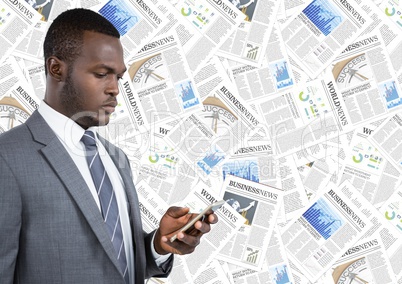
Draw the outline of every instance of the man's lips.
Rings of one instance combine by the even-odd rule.
[[[116,105],[117,107],[117,102],[110,102],[108,103],[103,105],[102,107],[105,111],[105,112],[109,113],[109,114],[114,112],[115,110]]]

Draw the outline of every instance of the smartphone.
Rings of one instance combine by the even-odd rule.
[[[225,203],[225,200],[221,200],[211,204],[208,206],[200,213],[194,218],[189,221],[186,225],[181,228],[179,232],[187,231],[193,227],[196,221],[197,222],[199,220],[203,221],[205,217],[205,214],[209,211],[215,212],[217,210]],[[176,234],[170,238],[170,242],[172,242],[176,240],[177,236],[177,234]]]

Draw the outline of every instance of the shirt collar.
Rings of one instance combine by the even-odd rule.
[[[76,148],[80,143],[80,141],[85,131],[84,129],[71,119],[60,113],[48,105],[46,102],[42,101],[38,109],[39,112],[59,139],[72,149]],[[94,132],[96,138],[96,127],[91,127],[87,129]]]

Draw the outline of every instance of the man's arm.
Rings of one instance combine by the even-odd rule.
[[[155,233],[155,231],[145,235],[145,239],[146,255],[147,262],[145,278],[156,277],[168,277],[168,276],[172,269],[173,265],[173,255],[172,255],[164,262],[158,266],[155,260],[155,256],[152,252],[152,247],[154,247],[154,242],[153,244]]]

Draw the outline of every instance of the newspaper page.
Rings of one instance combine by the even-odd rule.
[[[393,244],[392,248],[386,249],[389,253],[391,260],[391,264],[395,274],[397,277],[398,281],[402,279],[402,244],[400,243],[400,239],[402,232],[402,206],[401,208],[402,200],[402,189],[400,186],[396,192],[387,200],[379,210],[383,218],[381,220],[386,222],[388,225],[392,226],[393,231],[389,229],[389,231],[393,232],[397,232],[393,234],[388,234],[388,240]],[[394,245],[396,243],[399,245]]]
[[[200,274],[230,240],[237,232],[245,221],[243,217],[233,208],[228,203],[224,203],[215,213],[218,217],[219,221],[211,227],[211,231],[207,234],[203,236],[201,243],[197,247],[194,253],[184,256],[183,259],[193,279],[199,276]],[[180,202],[180,206],[185,206],[190,208],[190,212],[195,213],[201,212],[207,206],[221,199],[219,196],[219,189],[211,188],[204,183],[200,182],[184,200]]]
[[[370,142],[378,149],[381,154],[397,168],[399,172],[402,172],[402,111],[397,112],[385,120],[375,131],[369,138]]]
[[[395,166],[384,156],[378,150],[367,138],[369,135],[361,133],[355,132],[349,146],[346,151],[346,158],[341,171],[341,183],[345,180],[350,181],[365,198],[376,207],[379,208],[393,193],[402,181],[402,176]]]
[[[379,119],[381,116],[385,116],[391,112],[399,109],[402,102],[402,94],[400,88],[397,84],[395,74],[384,44],[380,36],[376,34],[372,34],[361,37],[355,42],[347,47],[345,51],[340,55],[336,59],[332,64],[332,73],[338,87],[346,104],[347,110],[350,115],[352,124],[356,125],[363,122],[367,124],[370,121]]]
[[[185,49],[186,57],[189,63],[190,68],[192,72],[197,72],[216,53],[219,48],[241,23],[244,16],[229,0],[206,0],[201,3],[190,1],[185,1],[169,0],[170,2],[185,20],[187,25],[191,25],[196,28],[191,30],[196,31],[188,37],[194,37],[193,44],[186,44]]]
[[[387,221],[387,215],[378,210],[371,204],[366,202],[362,203],[361,200],[355,198],[351,200],[365,215],[374,224],[373,227],[368,230],[365,235],[361,238],[360,242],[368,241],[374,237],[378,234],[381,239],[387,254],[389,257],[390,263],[395,275],[401,275],[402,269],[402,260],[401,253],[402,245],[399,240],[400,233],[396,227],[391,225],[391,223]],[[341,184],[343,185],[339,188],[344,194],[348,196],[352,196],[357,190],[350,182],[347,181]]]
[[[165,24],[167,20],[159,10],[151,1],[135,0],[104,0],[101,5],[90,7],[103,16],[111,22],[119,32],[124,54],[123,54],[125,62],[127,62],[148,42],[154,37]]]
[[[193,114],[178,123],[176,127],[171,130],[166,136],[165,141],[168,146],[173,149],[175,154],[187,164],[191,166],[194,171],[205,181],[211,173],[216,172],[219,167],[229,156],[230,146],[227,139],[220,139],[209,126],[205,125],[197,116]]]
[[[385,33],[389,39],[389,41],[392,41],[392,46],[390,43],[389,48],[387,43],[387,47],[390,52],[390,57],[392,61],[393,66],[396,71],[402,71],[402,59],[400,55],[400,51],[402,47],[402,41],[401,37],[402,31],[402,17],[401,19],[402,11],[402,6],[400,1],[394,0],[383,0],[378,6],[379,10],[383,12],[382,16],[386,15],[384,20],[389,19],[386,23],[391,22],[395,25],[387,24],[388,29],[384,28],[382,29],[386,31]]]
[[[352,41],[359,35],[361,30],[365,29],[372,21],[369,17],[365,18],[365,13],[361,7],[362,3],[359,5],[346,0],[314,0],[308,2],[300,11],[295,13],[283,26],[282,33],[283,39],[290,55],[296,61],[311,78],[316,78],[335,58]]]
[[[262,66],[258,68],[248,65],[241,65],[237,64],[231,68],[239,94],[247,102],[252,102],[256,100],[270,95],[294,85],[295,81],[293,73],[282,38],[280,34],[278,25],[276,24],[273,28],[268,40],[264,59],[262,62]]]
[[[396,283],[396,279],[391,267],[390,261],[386,252],[381,238],[377,234],[368,240],[360,241],[347,250],[345,254],[332,266],[332,273],[334,284],[347,283],[362,283],[387,284]]]
[[[221,62],[217,56],[213,56],[201,69],[194,74],[195,83],[201,98],[203,100],[222,82],[225,80],[230,81],[230,77],[226,72]]]
[[[367,218],[369,218],[373,225],[362,237],[362,241],[370,239],[378,233],[383,243],[390,260],[391,266],[394,273],[396,275],[402,276],[402,258],[401,254],[402,250],[402,243],[399,241],[400,233],[397,228],[392,225],[386,215],[377,210],[374,206],[367,202],[366,199],[353,198],[354,193],[358,191],[356,189],[351,183],[346,181],[338,188],[341,192],[350,198],[351,202],[361,210]]]
[[[293,153],[325,141],[350,130],[352,126],[351,121],[344,102],[334,80],[328,76],[298,85],[286,91],[281,92],[260,100],[255,104],[261,114],[264,118],[278,158],[289,155]]]
[[[295,164],[292,157],[287,157],[276,159],[272,152],[270,145],[262,145],[258,146],[244,147],[235,153],[242,151],[241,155],[231,156],[221,167],[221,172],[224,181],[227,176],[231,175],[259,183],[282,189],[284,191],[283,196],[283,204],[278,215],[277,222],[285,222],[292,219],[294,215],[304,208],[307,203],[307,197],[303,188],[303,184]]]
[[[295,163],[292,155],[280,158],[278,160],[279,165],[278,166],[281,183],[279,187],[284,191],[283,198],[283,208],[284,218],[280,219],[278,218],[277,222],[280,222],[284,223],[292,219],[300,214],[308,203],[308,196],[305,191],[303,183],[297,167]]]
[[[139,205],[143,227],[145,232],[149,233],[155,230],[159,227],[159,222],[163,215],[167,211],[168,207],[167,203],[153,190],[151,186],[144,181],[141,181],[136,184],[136,190],[138,194]],[[152,278],[148,281],[151,283],[163,284],[164,283],[178,283],[173,281],[176,279],[180,279],[180,283],[187,283],[186,279],[191,281],[191,276],[186,266],[184,265],[180,255],[176,255],[174,261],[173,268],[169,278]]]
[[[31,87],[25,79],[21,73],[17,82],[16,82],[8,88],[7,92],[3,93],[4,95],[0,96],[0,134],[4,132],[25,122],[34,111],[39,107],[40,101],[38,97],[34,93]]]
[[[402,187],[399,187],[393,194],[383,205],[380,209],[380,211],[385,217],[394,227],[398,229],[398,232],[402,233]]]
[[[219,84],[211,94],[203,100],[203,109],[196,113],[200,120],[211,128],[218,137],[229,137],[230,141],[230,148],[233,150],[232,153],[236,152],[241,147],[249,146],[248,142],[259,129],[261,120],[252,109],[239,95],[236,89],[230,81],[226,80]],[[266,145],[266,141],[261,140],[260,143]]]
[[[282,6],[283,11],[279,18],[278,16],[277,18],[280,19],[286,19],[291,16],[293,15],[300,10],[301,7],[306,5],[307,1],[308,0],[284,0],[283,3],[283,8]]]
[[[48,23],[43,21],[38,21],[33,28],[15,48],[12,54],[21,58],[40,64],[44,65],[43,50],[42,44],[44,41],[46,32],[48,28]]]
[[[201,103],[190,72],[186,63],[183,59],[183,54],[178,42],[176,35],[170,34],[159,39],[155,39],[143,47],[143,51],[136,55],[129,66],[129,70],[123,77],[121,84],[119,84],[121,96],[127,106],[129,118],[140,132],[146,132],[153,125],[157,122],[160,123],[164,121],[179,119],[187,113],[192,112],[198,107],[201,108]]]
[[[220,195],[233,209],[244,217],[245,219],[241,228],[225,246],[220,252],[217,258],[246,268],[257,270],[262,268],[272,233],[279,210],[282,205],[283,192],[279,189],[233,176],[228,175],[223,184]]]
[[[357,192],[353,192],[353,196],[346,196],[333,185],[322,190],[314,199],[310,201],[310,205],[300,217],[296,218],[282,229],[282,238],[288,257],[301,272],[312,282],[317,281],[320,276],[333,265],[336,260],[349,248],[365,234],[372,226],[370,220],[350,200],[356,198],[364,202],[364,197]]]
[[[35,25],[34,29],[28,33],[24,39],[16,48],[14,52],[16,56],[18,56],[28,60],[43,64],[43,51],[42,44],[45,38],[48,27],[59,14],[66,10],[74,8],[77,6],[77,0],[24,0],[41,15],[40,20]]]
[[[217,260],[215,259],[211,261],[211,262],[208,266],[199,276],[194,279],[194,282],[188,283],[191,284],[230,284],[230,280],[226,277],[225,272],[220,264],[221,263]]]
[[[299,174],[305,191],[308,198],[314,197],[317,192],[322,188],[326,186],[331,182],[336,183],[339,171],[339,166],[337,156],[333,155],[329,155],[324,158],[313,160],[309,163],[298,167]]]
[[[197,18],[195,24],[194,21],[189,25],[188,17],[191,17],[190,14],[186,16],[184,10],[177,10],[169,1],[163,2],[156,0],[151,0],[158,8],[169,20],[166,24],[158,33],[156,37],[167,33],[171,33],[171,30],[175,30],[181,45],[186,55],[188,61],[194,60],[193,58],[189,58],[187,54],[191,54],[191,50],[198,47],[200,39],[202,41],[203,33],[199,31],[199,27],[196,23],[199,21],[204,20],[205,22],[209,21],[202,13],[202,8],[200,4],[200,11],[196,11],[196,13],[200,13],[199,15],[199,19]],[[197,73],[193,72],[194,77],[200,72],[204,74],[206,73],[201,70],[209,67],[210,63],[212,58],[217,57],[211,54],[210,60],[203,62],[202,66],[197,68]],[[213,73],[206,76],[209,77],[213,75]]]
[[[4,61],[25,37],[33,29],[35,25],[40,19],[41,15],[24,0],[5,0],[0,3],[0,63]]]
[[[241,100],[232,84],[227,85],[222,81],[210,96],[203,100],[203,110],[179,122],[175,128],[170,131],[166,137],[166,142],[171,148],[175,149],[185,162],[194,168],[195,172],[205,179],[213,173],[219,175],[218,171],[219,167],[230,155],[230,153],[243,146],[243,142],[249,137],[249,133],[253,131],[260,123],[259,118],[254,115],[255,112],[245,103]]]
[[[144,111],[146,123],[150,125],[186,117],[203,107],[190,70],[179,42],[176,34],[170,33],[154,39],[143,47],[140,52],[131,59],[128,68],[128,73],[135,91],[134,96]]]
[[[283,244],[280,235],[278,228],[275,226],[270,239],[267,251],[265,258],[265,262],[262,270],[258,271],[250,269],[238,268],[231,271],[232,276],[235,284],[290,284],[295,283],[289,265]]]
[[[199,180],[199,178],[191,167],[183,161],[175,151],[165,143],[163,138],[154,138],[155,140],[151,142],[148,148],[144,152],[139,160],[139,165],[137,171],[137,180],[138,182],[142,180],[146,181],[152,188],[156,192],[170,205],[181,201],[190,193],[190,189],[194,187]]]
[[[225,42],[218,51],[217,55],[252,66],[260,67],[262,64],[265,52],[272,29],[275,22],[275,17],[281,1],[270,0],[262,1],[249,1],[231,0],[229,1],[246,16],[237,29]]]
[[[214,258],[211,262],[199,276],[193,280],[193,279],[187,267],[184,267],[183,256],[176,255],[173,270],[168,278],[152,278],[151,283],[159,283],[157,284],[166,283],[180,283],[185,284],[187,283],[210,284],[214,283],[229,284],[229,282],[226,278],[224,273],[218,261]],[[141,181],[136,184],[136,190],[138,194],[139,206],[141,213],[142,222],[144,231],[148,233],[151,232],[159,227],[159,221],[168,208],[168,205],[163,198],[156,193],[149,184],[144,181]],[[180,282],[176,280],[180,278]],[[214,224],[212,228],[217,225]]]
[[[197,29],[195,25],[189,25],[187,20],[185,19],[180,11],[176,10],[174,6],[168,1],[148,0],[156,5],[159,10],[168,20],[163,28],[157,33],[155,37],[159,37],[167,33],[171,33],[171,30],[175,30],[177,34],[182,47],[186,50],[192,45],[196,43],[198,33]]]
[[[280,187],[278,183],[278,166],[274,156],[270,144],[265,144],[265,145],[245,147],[240,149],[222,165],[221,170],[223,180],[229,175],[233,175],[239,177],[255,182],[270,185],[276,187]]]
[[[28,75],[27,81],[33,86],[34,92],[39,99],[43,100],[45,95],[46,85],[45,67],[43,63],[42,61],[42,63],[30,65],[30,66],[25,68]]]
[[[347,133],[337,136],[322,143],[316,144],[296,152],[291,155],[293,162],[297,167],[305,191],[309,199],[315,196],[318,191],[329,183],[337,184],[339,178],[342,165],[346,157],[345,154],[345,150],[349,145],[351,139],[350,137],[352,132],[347,132]]]
[[[185,284],[232,284],[227,277],[223,268],[219,261],[214,258],[203,271],[199,273],[197,277],[193,278],[187,268],[185,264],[184,257],[179,255],[175,255],[175,259],[172,270],[168,278],[157,279],[158,281],[148,283],[161,284],[178,284],[176,283]]]
[[[136,191],[138,195],[139,205],[143,227],[143,228],[146,233],[149,233],[158,228],[160,220],[165,213],[168,208],[168,204],[157,194],[145,181],[141,181],[136,184]]]
[[[7,92],[20,80],[25,80],[25,78],[17,61],[15,57],[11,56],[5,59],[5,60],[0,67],[0,95],[2,96]]]
[[[77,0],[27,0],[29,1],[25,1],[34,8],[41,16],[40,20],[44,22],[53,22],[53,21],[58,15],[66,10],[70,9],[75,8],[77,4]]]

